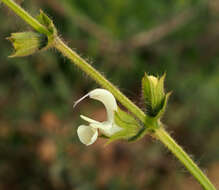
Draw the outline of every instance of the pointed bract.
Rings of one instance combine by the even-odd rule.
[[[37,16],[37,20],[43,25],[50,31],[51,35],[57,35],[57,31],[53,22],[42,10],[40,10],[40,14]]]

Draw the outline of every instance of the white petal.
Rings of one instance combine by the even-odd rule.
[[[121,131],[123,129],[121,128],[114,123],[110,124],[110,126],[109,128],[109,124],[106,122],[101,125],[104,127],[99,128],[101,133],[107,136],[107,137],[111,137],[113,135],[117,132]]]
[[[84,125],[80,125],[77,130],[77,133],[81,142],[86,145],[88,146],[89,145],[93,144],[96,140],[98,136],[98,132],[97,129],[93,128],[90,126]]]
[[[102,89],[96,89],[92,91],[89,94],[89,96],[90,98],[98,100],[103,103],[106,109],[107,113],[108,121],[113,122],[114,118],[114,111],[118,110],[117,109],[117,104],[115,98],[108,90]]]
[[[108,122],[107,123],[103,122],[101,123],[90,123],[90,126],[94,128],[102,129],[103,130],[110,130],[111,126],[112,128],[112,123]]]
[[[81,118],[89,123],[99,123],[97,124],[101,123],[97,121],[83,115],[80,115]]]
[[[112,127],[112,123],[107,122],[110,123],[108,125],[104,124],[102,123],[104,122],[99,122],[92,119],[88,117],[81,115],[79,116],[84,120],[88,122],[91,127],[99,129],[97,128],[102,129],[103,129],[103,130],[107,128],[108,129]]]

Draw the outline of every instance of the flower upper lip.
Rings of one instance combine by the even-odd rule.
[[[79,103],[87,97],[89,97],[93,99],[97,100],[103,103],[105,107],[106,108],[108,121],[109,121],[113,122],[114,118],[114,111],[117,111],[117,104],[115,99],[113,95],[108,91],[104,89],[96,89],[88,93],[82,97],[74,103],[73,107],[74,109],[77,105]]]

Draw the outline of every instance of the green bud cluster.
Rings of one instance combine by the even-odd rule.
[[[167,93],[167,95],[164,90],[164,86],[165,74],[159,78],[154,76],[152,76],[145,74],[145,75],[142,80],[142,91],[146,107],[146,115],[150,118],[159,119],[163,114],[165,110],[168,98],[169,97],[171,93]]]
[[[108,143],[109,143],[116,140],[123,139],[130,141],[135,141],[145,136],[148,132],[152,132],[154,129],[159,127],[160,125],[160,119],[165,111],[168,99],[171,93],[165,93],[164,88],[165,73],[162,77],[157,77],[145,74],[145,75],[142,80],[142,91],[145,103],[146,109],[146,118],[144,123],[142,123],[134,117],[127,113],[119,109],[115,113],[115,122],[118,126],[122,128],[122,130],[116,133],[112,136],[109,139]]]

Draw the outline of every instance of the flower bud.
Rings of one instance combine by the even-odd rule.
[[[8,57],[21,57],[30,55],[35,53],[48,45],[48,39],[46,35],[34,32],[20,32],[18,33],[12,33],[10,37],[6,38],[9,40],[10,40],[15,50],[14,54]]]
[[[164,84],[165,74],[161,77],[159,78],[154,76],[150,76],[146,74],[145,75],[142,80],[142,87],[143,95],[146,105],[146,111],[148,116],[154,118],[159,118],[162,114],[164,111],[168,97],[169,97],[170,93],[165,94],[164,89]]]
[[[151,75],[149,76],[148,77],[148,78],[153,85],[156,86],[158,82],[158,79],[155,77]]]

